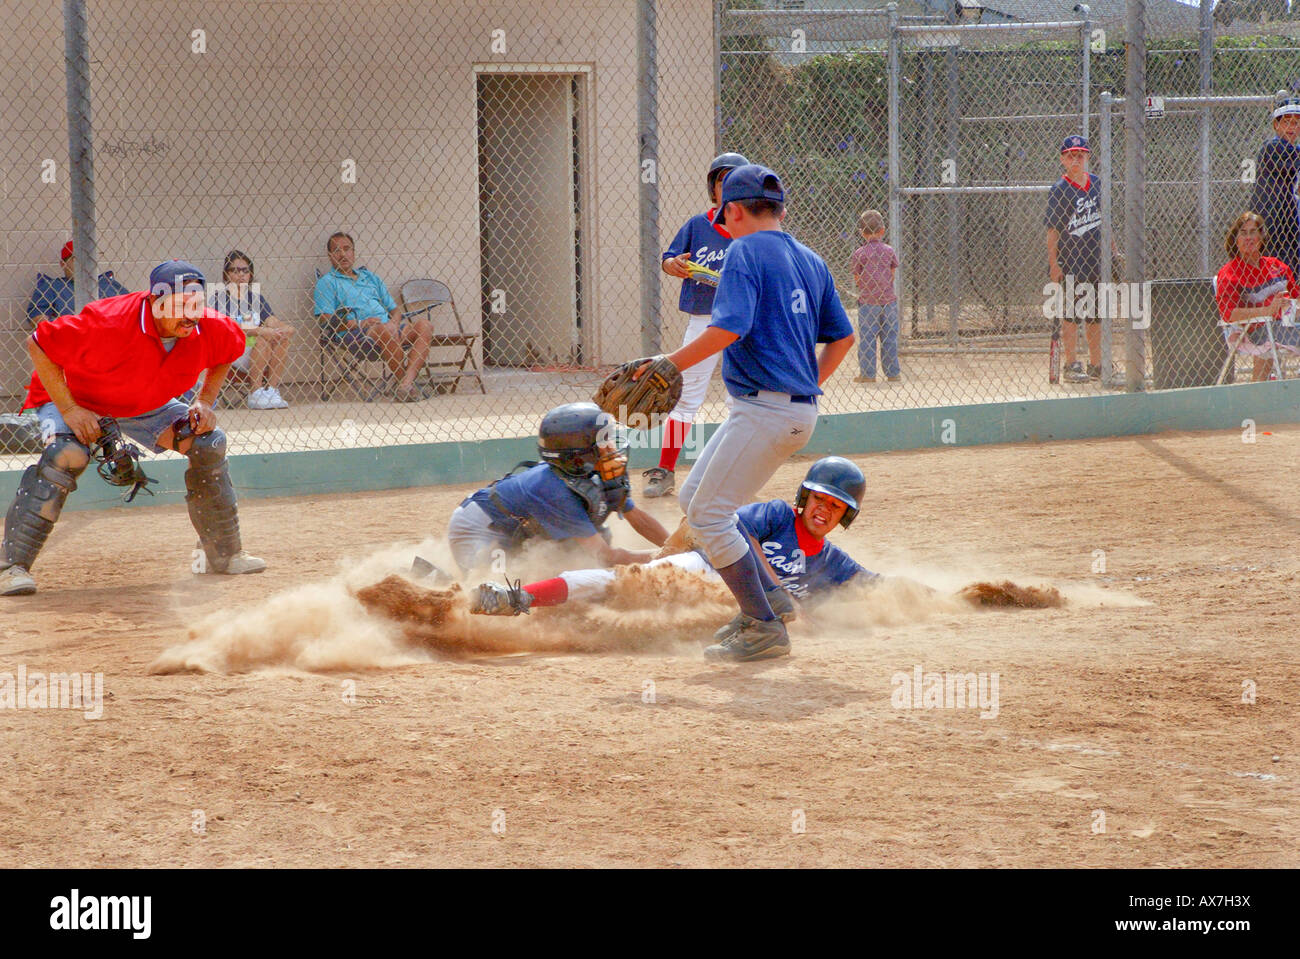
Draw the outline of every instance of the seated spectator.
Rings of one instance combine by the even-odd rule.
[[[282,398],[278,387],[295,331],[293,327],[277,318],[255,279],[251,257],[239,250],[231,250],[225,257],[221,284],[215,284],[209,296],[209,306],[235,320],[253,342],[232,366],[247,376],[252,387],[246,402],[250,410],[286,409],[289,405]]]
[[[76,313],[74,285],[75,260],[72,241],[68,241],[62,248],[61,255],[63,276],[59,278],[38,273],[36,286],[26,310],[28,322],[33,327],[42,321]],[[105,271],[98,276],[98,295],[93,299],[104,299],[125,294],[130,292],[115,279],[112,271]]]
[[[425,364],[432,337],[432,326],[427,317],[408,323],[401,320],[400,312],[382,280],[377,275],[363,267],[354,269],[356,254],[353,240],[348,233],[336,232],[327,240],[327,250],[333,269],[317,280],[314,292],[314,314],[326,323],[332,315],[341,315],[339,339],[345,343],[364,337],[377,346],[389,368],[398,381],[393,396],[395,402],[410,402],[428,398],[429,393],[417,391],[414,380]],[[409,353],[404,358],[403,347],[408,345]]]
[[[1231,258],[1217,273],[1215,293],[1222,324],[1238,324],[1224,329],[1228,349],[1253,355],[1253,381],[1268,380],[1272,372],[1271,350],[1266,348],[1267,334],[1263,323],[1248,323],[1253,319],[1270,317],[1279,319],[1288,299],[1300,297],[1300,289],[1289,266],[1280,260],[1263,254],[1270,240],[1262,217],[1255,212],[1243,212],[1234,222],[1225,239],[1225,251]],[[1286,342],[1279,328],[1275,328],[1275,341]]]

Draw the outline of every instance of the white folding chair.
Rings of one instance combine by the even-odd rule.
[[[1234,323],[1220,318],[1218,326],[1222,329],[1227,350],[1227,354],[1215,385],[1221,385],[1238,354],[1252,358],[1271,357],[1276,378],[1282,379],[1286,376],[1282,355],[1300,355],[1300,327],[1296,327],[1297,301],[1291,300],[1283,310],[1280,321],[1270,317],[1253,319]],[[1252,342],[1249,335],[1250,327],[1263,325],[1265,336],[1261,343]],[[1281,342],[1275,327],[1281,327]],[[1214,285],[1217,293],[1217,281]]]

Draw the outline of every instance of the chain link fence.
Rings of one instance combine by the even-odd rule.
[[[659,256],[683,222],[706,207],[705,170],[714,153],[732,149],[776,169],[787,182],[789,230],[828,260],[851,316],[858,315],[861,213],[877,210],[898,260],[896,322],[884,303],[864,303],[864,347],[827,384],[826,413],[1186,386],[1296,372],[1283,343],[1279,369],[1260,369],[1258,342],[1228,356],[1209,282],[1227,261],[1222,237],[1256,197],[1262,169],[1278,184],[1265,215],[1276,234],[1289,202],[1270,112],[1279,91],[1300,92],[1300,3],[1099,2],[898,3],[594,0],[581,4],[231,2],[220,9],[185,0],[17,0],[3,45],[4,257],[0,272],[0,402],[16,411],[32,372],[24,341],[39,316],[66,312],[82,293],[143,289],[152,266],[173,256],[196,262],[213,281],[252,281],[266,305],[238,286],[229,308],[248,324],[250,349],[222,397],[232,452],[255,453],[530,435],[546,408],[590,396],[604,371],[634,356],[678,346],[687,320],[675,308],[680,282],[659,271]],[[1091,307],[1067,282],[1052,290],[1046,216],[1068,135],[1087,136],[1094,197],[1074,188],[1057,240],[1077,229],[1124,256],[1099,256]],[[407,326],[395,349],[353,330],[367,310],[339,295],[326,242],[345,232],[357,267],[374,272],[378,319]],[[727,414],[720,378],[715,377],[697,420],[716,423]],[[84,22],[85,55],[70,62],[68,21]],[[69,134],[88,134],[89,150],[69,150]],[[416,401],[392,402],[410,382]]]
[[[1236,217],[1260,197],[1255,182],[1278,93],[1300,93],[1300,4],[1206,7],[1154,0],[1077,5],[1065,2],[905,3],[846,12],[847,3],[750,4],[731,0],[722,17],[722,142],[726,148],[767,158],[788,178],[790,230],[827,257],[848,306],[858,306],[853,251],[867,243],[858,227],[859,213],[873,208],[886,216],[888,242],[897,253],[897,382],[884,377],[893,360],[893,338],[879,333],[880,295],[863,295],[862,347],[875,340],[862,366],[837,374],[828,392],[841,403],[868,410],[1214,384],[1235,375],[1294,375],[1300,364],[1284,345],[1295,334],[1281,322],[1268,324],[1281,345],[1276,368],[1263,370],[1250,354],[1266,347],[1247,343],[1229,359],[1211,280],[1228,260],[1223,239]],[[1072,171],[1080,186],[1063,185],[1062,145],[1070,134],[1088,138],[1088,166]],[[1296,221],[1295,166],[1288,181],[1272,188],[1274,216]],[[1056,275],[1048,235],[1049,208],[1056,222]],[[1250,338],[1264,340],[1271,330],[1256,327]]]
[[[89,262],[127,290],[144,290],[151,267],[173,257],[195,262],[211,281],[251,282],[264,302],[243,286],[220,305],[249,324],[250,351],[232,373],[219,415],[235,453],[270,452],[528,435],[548,407],[590,397],[603,371],[681,336],[658,306],[659,254],[682,221],[705,206],[704,173],[714,149],[713,9],[689,0],[538,5],[519,2],[233,2],[220,7],[183,0],[77,0],[84,13],[93,161],[92,198],[76,225],[70,217],[69,117],[65,67],[65,15],[59,4],[30,0],[11,15],[25,25],[2,40],[6,100],[0,136],[5,146],[5,253],[0,282],[0,401],[12,412],[21,404],[32,369],[24,344],[35,320],[72,310],[72,277]],[[363,267],[379,279],[370,308],[352,300],[355,282],[337,283],[326,241],[347,232],[357,275]],[[371,317],[408,325],[398,352],[352,328]],[[394,403],[393,394],[416,369],[416,402]],[[61,261],[75,226],[94,245]],[[656,288],[642,281],[648,250]]]

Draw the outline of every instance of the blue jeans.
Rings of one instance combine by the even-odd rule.
[[[188,406],[177,400],[171,400],[163,406],[135,417],[116,418],[118,425],[124,435],[155,453],[163,452],[164,448],[157,445],[157,438],[177,421],[188,417]],[[72,433],[53,402],[41,406],[36,411],[42,432],[42,441],[47,444],[55,433]]]
[[[874,379],[876,373],[876,340],[880,340],[881,361],[887,378],[899,376],[898,341],[900,330],[898,302],[883,305],[859,304],[858,351],[860,375]]]

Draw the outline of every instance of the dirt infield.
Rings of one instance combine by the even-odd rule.
[[[103,673],[103,718],[72,709],[0,708],[0,845],[9,863],[34,866],[626,865],[631,866],[1297,866],[1300,701],[1300,427],[1243,439],[1239,431],[859,456],[872,490],[857,523],[834,539],[889,581],[804,617],[792,627],[793,657],[740,667],[707,664],[699,641],[731,614],[725,597],[670,583],[624,586],[608,608],[542,610],[518,619],[475,620],[475,642],[450,656],[413,640],[398,623],[368,615],[352,593],[408,563],[415,550],[443,561],[435,538],[468,486],[248,502],[242,511],[246,545],[272,563],[263,576],[201,579],[188,572],[193,533],[180,507],[66,513],[36,569],[40,594],[0,601],[0,706],[6,673]],[[1066,602],[1057,609],[975,609],[955,592],[975,580],[1058,587]],[[788,496],[810,460],[785,466],[764,493]],[[561,557],[536,554],[517,573],[554,573]],[[672,526],[676,502],[642,503]],[[502,655],[533,642],[550,653]]]

